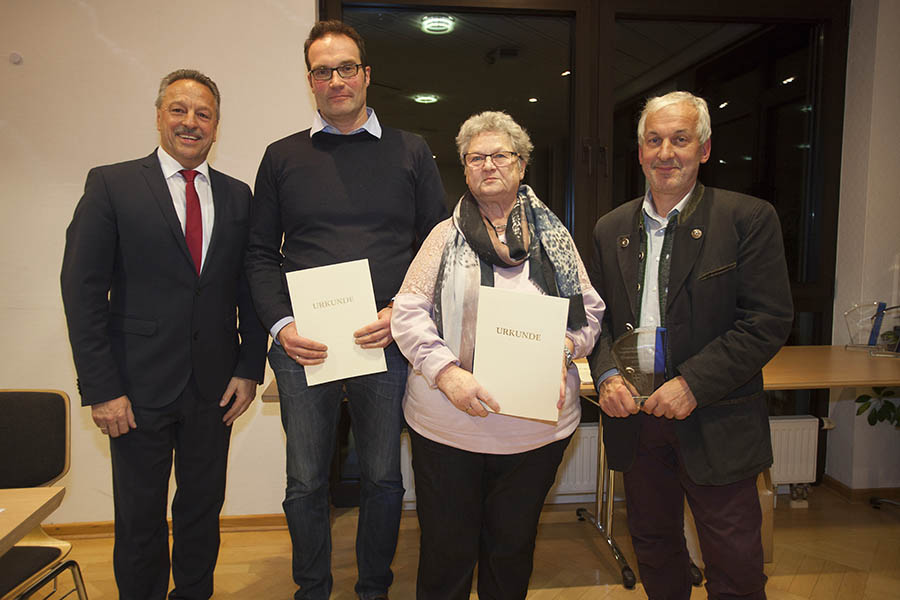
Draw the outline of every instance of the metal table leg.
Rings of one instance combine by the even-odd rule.
[[[623,584],[626,589],[633,589],[636,584],[636,577],[612,536],[614,495],[615,487],[614,473],[607,468],[605,448],[602,438],[602,419],[598,424],[598,467],[596,505],[596,513],[591,513],[587,508],[578,508],[575,513],[580,521],[587,520],[595,526],[605,540],[613,556],[621,571]]]
[[[874,507],[872,508],[880,509],[883,504],[895,506],[900,506],[900,502],[891,499],[875,497],[870,497],[870,504]]]

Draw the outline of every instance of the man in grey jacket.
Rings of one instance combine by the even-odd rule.
[[[624,472],[629,525],[645,590],[652,600],[690,598],[689,559],[683,535],[683,503],[686,496],[696,520],[710,598],[765,598],[760,508],[755,483],[757,475],[773,462],[761,368],[785,342],[794,317],[779,221],[773,207],[762,199],[704,186],[697,180],[699,165],[710,159],[711,127],[706,101],[687,92],[674,92],[648,100],[638,124],[639,157],[650,191],[603,216],[595,226],[592,282],[607,304],[601,339],[590,359],[603,413],[603,434],[610,468]],[[631,327],[662,327],[666,329],[665,382],[639,407],[611,357],[611,344]]]

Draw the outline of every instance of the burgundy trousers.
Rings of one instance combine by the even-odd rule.
[[[672,420],[641,413],[640,438],[635,462],[630,470],[624,473],[628,521],[642,582],[650,600],[688,600],[691,593],[688,553],[684,536],[684,500],[686,496],[695,519],[700,546],[705,564],[706,586],[710,600],[765,599],[766,576],[763,571],[763,551],[761,537],[761,514],[755,477],[720,486],[698,485],[691,481],[683,465]]]

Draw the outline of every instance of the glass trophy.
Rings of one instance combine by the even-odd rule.
[[[855,304],[843,314],[851,342],[846,347],[850,349],[862,349],[874,354],[890,356],[897,356],[900,351],[900,305],[888,307],[885,302],[876,302]]]
[[[633,396],[638,407],[642,407],[648,397],[665,382],[666,348],[666,329],[661,327],[646,327],[631,330],[615,341],[612,347],[612,356],[620,373],[638,394]]]

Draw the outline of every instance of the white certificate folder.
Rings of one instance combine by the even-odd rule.
[[[307,382],[310,386],[351,377],[387,371],[383,348],[364,349],[355,343],[353,332],[375,321],[377,314],[368,259],[348,262],[290,272],[286,276],[294,317],[299,335],[323,343],[328,347],[326,360],[322,364],[304,367]]]
[[[559,419],[557,405],[562,374],[563,352],[569,301],[563,298],[517,292],[482,286],[479,291],[473,374],[475,378],[492,396],[499,405],[501,414],[555,422]]]

